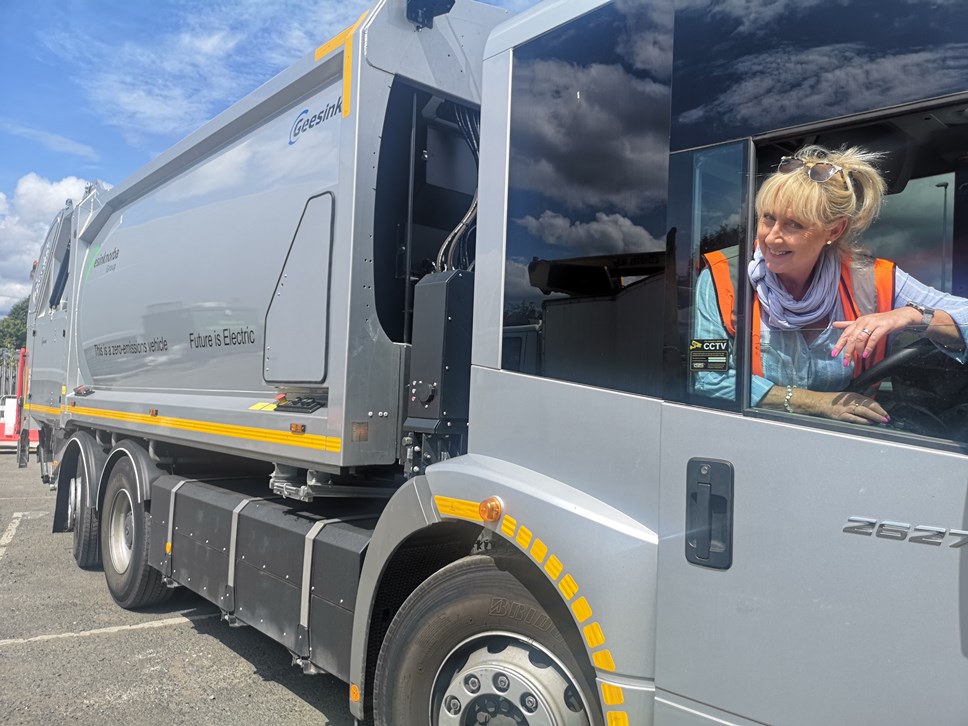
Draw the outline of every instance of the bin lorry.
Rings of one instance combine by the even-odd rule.
[[[928,14],[901,2],[864,14],[865,3],[774,5],[628,0],[548,0],[517,16],[470,0],[379,0],[351,26],[109,191],[96,182],[56,217],[40,253],[30,299],[28,415],[40,430],[40,476],[57,489],[54,531],[71,531],[77,565],[103,569],[110,594],[125,609],[156,604],[181,586],[216,604],[230,625],[249,625],[282,644],[306,673],[331,673],[348,684],[349,707],[359,722],[398,726],[501,724],[601,725],[964,722],[968,715],[968,380],[962,362],[919,340],[896,340],[896,350],[856,381],[891,412],[891,424],[866,426],[762,407],[751,396],[749,288],[734,279],[736,336],[721,340],[695,338],[695,288],[704,254],[730,246],[752,254],[753,190],[783,157],[806,143],[862,145],[882,152],[891,203],[868,237],[913,273],[956,295],[968,290],[968,52],[957,31],[968,23],[964,4],[940,3]],[[698,374],[728,368],[737,374],[731,395],[710,397],[694,384]]]

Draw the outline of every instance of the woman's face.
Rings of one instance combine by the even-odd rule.
[[[828,241],[832,239],[832,230],[820,224],[795,218],[790,210],[780,211],[764,211],[759,218],[757,239],[768,269],[781,278],[788,290],[795,295],[803,291],[798,288],[805,286],[821,253]]]

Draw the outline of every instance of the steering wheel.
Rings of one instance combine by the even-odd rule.
[[[900,349],[889,354],[885,358],[853,380],[846,390],[850,392],[863,393],[876,383],[886,378],[900,368],[922,359],[934,352],[938,352],[938,348],[928,339],[922,338]]]

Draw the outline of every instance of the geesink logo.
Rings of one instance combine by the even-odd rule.
[[[300,135],[317,126],[342,113],[342,96],[337,101],[330,103],[322,110],[312,115],[310,109],[306,108],[298,114],[291,128],[289,139],[289,145],[295,144]]]

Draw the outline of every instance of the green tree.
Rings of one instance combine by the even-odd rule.
[[[0,321],[0,348],[9,348],[16,349],[26,346],[26,322],[29,298],[25,297],[13,306],[7,316]]]

